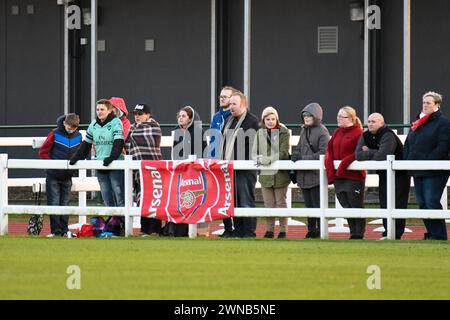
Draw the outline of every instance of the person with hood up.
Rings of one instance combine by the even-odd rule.
[[[257,165],[269,165],[278,160],[289,160],[290,133],[284,124],[280,123],[278,112],[274,107],[268,106],[263,110],[261,118],[261,129],[258,130],[253,147],[252,154],[252,158],[256,161]],[[290,183],[289,173],[285,170],[271,171],[261,170],[259,177],[265,208],[287,208],[287,200],[286,202],[287,190]],[[274,238],[275,217],[266,217],[266,229],[265,238]],[[288,219],[287,217],[278,218],[280,225],[279,239],[286,238]]]
[[[202,126],[202,122],[198,113],[190,106],[186,106],[177,111],[177,122],[178,124],[174,131],[174,139],[172,151],[172,160],[181,160],[188,159],[190,155],[196,155],[198,159],[203,158],[203,154],[206,148],[206,141],[203,140],[204,132]]]
[[[86,159],[90,151],[93,143],[96,146],[94,159],[103,161],[103,166],[109,166],[115,160],[123,160],[124,136],[122,123],[115,115],[113,110],[114,108],[110,101],[105,99],[100,99],[97,103],[96,109],[97,117],[89,126],[86,133],[86,137],[77,152],[70,160],[71,165],[75,164],[78,160]],[[106,206],[111,207],[124,207],[124,170],[97,170],[97,178],[100,185],[101,193],[103,199]],[[122,215],[119,219],[121,223],[121,234],[123,230],[125,219]]]
[[[302,123],[299,142],[293,149],[291,161],[306,160],[319,160],[320,155],[326,154],[327,147],[330,137],[329,130],[322,124],[323,112],[322,107],[317,103],[309,103],[301,112],[301,121]],[[320,208],[320,179],[318,171],[304,170],[297,170],[297,184],[302,191],[306,208]],[[320,238],[320,218],[308,218],[308,231],[305,238]]]
[[[127,139],[131,125],[131,124],[128,118],[128,112],[124,99],[119,97],[111,97],[109,100],[114,107],[114,112],[117,118],[119,118],[121,122],[123,127],[124,137],[125,141]]]
[[[69,160],[73,156],[79,147],[82,141],[82,137],[80,133],[77,129],[80,121],[79,116],[71,112],[70,114],[61,116],[57,119],[57,128],[51,131],[48,135],[44,143],[39,150],[39,155],[40,159]],[[52,206],[67,206],[69,203],[72,184],[72,177],[75,170],[59,170],[49,169],[46,173],[46,183],[47,205]],[[68,232],[68,224],[69,216],[65,215],[50,215],[50,225],[51,233],[47,237],[62,236],[66,236]]]
[[[189,155],[196,155],[197,159],[203,158],[203,154],[206,149],[206,141],[203,140],[203,133],[202,122],[197,112],[190,106],[186,106],[177,111],[177,122],[178,124],[173,132],[174,140],[172,150],[172,160],[184,160],[189,158]],[[171,222],[166,222],[166,223],[162,231],[162,236],[170,236],[181,237],[188,236],[188,224],[178,224]]]

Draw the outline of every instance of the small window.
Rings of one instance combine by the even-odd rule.
[[[318,52],[319,54],[324,53],[338,53],[338,27],[336,26],[326,26],[321,27],[318,27]]]

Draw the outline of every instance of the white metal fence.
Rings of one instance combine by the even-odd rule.
[[[96,215],[105,216],[116,215],[125,217],[125,236],[132,236],[132,217],[140,217],[140,207],[132,207],[132,170],[140,169],[140,161],[131,160],[131,156],[127,156],[125,160],[115,161],[108,167],[104,167],[102,161],[83,160],[71,167],[66,160],[36,160],[8,159],[8,154],[0,154],[0,235],[8,234],[8,214],[52,214],[85,216],[90,215]],[[278,161],[268,166],[262,166],[256,167],[254,161],[234,161],[234,170],[320,170],[320,208],[235,208],[235,216],[240,217],[319,217],[321,222],[321,238],[328,239],[328,220],[334,218],[386,218],[388,239],[395,239],[395,225],[394,220],[400,218],[415,218],[450,219],[450,210],[427,210],[395,209],[395,170],[450,170],[450,161],[396,161],[393,156],[388,156],[386,161],[375,161],[353,162],[348,169],[353,170],[387,170],[387,209],[368,209],[328,208],[328,185],[324,162],[326,157],[322,156],[319,161]],[[75,207],[8,205],[8,198],[8,173],[9,169],[56,169],[103,170],[125,170],[125,207],[87,207],[85,203]],[[335,167],[339,166],[339,161],[335,161]]]

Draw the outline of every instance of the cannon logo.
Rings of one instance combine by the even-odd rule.
[[[206,177],[204,172],[200,171],[189,170],[186,172],[178,174],[177,191],[177,207],[178,211],[183,218],[184,219],[190,219],[195,213],[201,205],[205,202],[207,194],[207,182]]]

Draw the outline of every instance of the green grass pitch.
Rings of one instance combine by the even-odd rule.
[[[0,299],[199,299],[203,300],[218,299],[434,299],[450,299],[450,247],[447,242],[423,241],[369,241],[279,240],[257,239],[248,240],[199,238],[195,239],[138,238],[116,239],[55,239],[5,236],[0,238]],[[381,289],[369,289],[366,282],[374,274],[366,272],[371,264],[379,267]],[[66,273],[71,265],[79,266],[81,289],[68,289],[67,283],[75,273]]]

